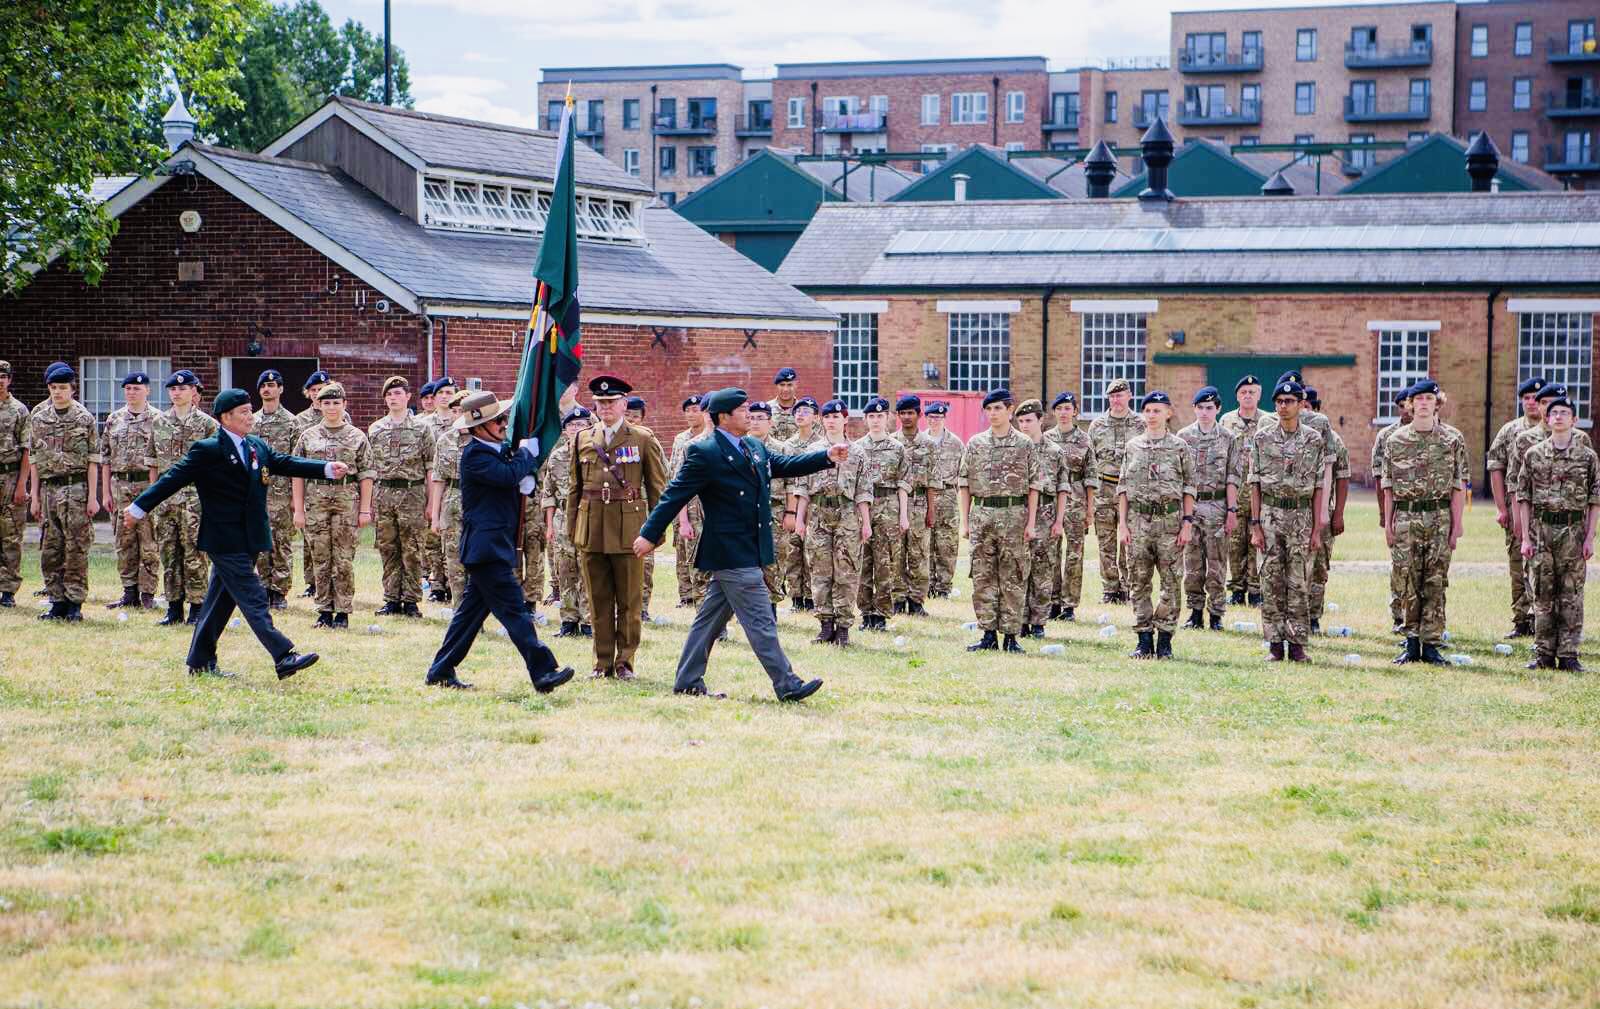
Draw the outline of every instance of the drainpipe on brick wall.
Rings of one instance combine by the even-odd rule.
[[[999,102],[999,94],[1000,78],[996,75],[992,80],[992,89],[993,95],[991,107],[992,113],[992,143],[994,147],[999,147],[998,128],[1001,114]]]
[[[1486,307],[1485,387],[1483,450],[1484,460],[1483,485],[1486,489],[1489,485],[1487,466],[1489,450],[1491,443],[1491,427],[1493,415],[1493,358],[1494,316],[1495,304],[1502,289],[1497,287],[1491,289],[1488,295]]]
[[[810,124],[812,137],[811,146],[811,153],[814,155],[818,153],[818,87],[818,82],[812,81],[810,85],[811,95],[811,120]]]
[[[435,377],[433,372],[434,348],[434,321],[431,315],[425,313],[424,317],[426,330],[426,354],[427,360],[425,381],[431,382]]]
[[[1041,389],[1040,398],[1043,403],[1050,404],[1050,397],[1048,376],[1049,366],[1049,338],[1050,304],[1051,299],[1058,289],[1056,285],[1050,285],[1044,288],[1042,299],[1041,380]]]
[[[448,353],[448,318],[439,319],[440,338],[439,342],[441,359],[440,372],[442,376],[449,376]]]
[[[651,106],[648,112],[649,117],[648,122],[651,133],[650,157],[652,166],[651,177],[651,188],[654,193],[657,186],[658,156],[656,135],[654,131],[655,120],[658,105],[657,96],[658,85],[652,84],[650,88],[651,100]]]

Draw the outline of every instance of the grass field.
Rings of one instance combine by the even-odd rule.
[[[1353,638],[1315,640],[1311,666],[1265,665],[1258,635],[1179,632],[1173,663],[1130,661],[1129,609],[1085,605],[1078,623],[1048,629],[1065,654],[969,657],[969,583],[926,622],[902,618],[843,654],[807,643],[815,622],[782,612],[787,644],[800,672],[824,676],[828,686],[805,706],[780,706],[742,642],[717,649],[709,681],[733,695],[723,702],[672,697],[669,682],[689,613],[671,608],[672,567],[658,568],[657,607],[673,626],[648,628],[636,685],[578,680],[549,698],[533,694],[506,639],[487,633],[462,673],[479,691],[447,694],[420,685],[444,622],[388,623],[372,636],[378,561],[362,551],[356,630],[315,634],[303,599],[279,624],[323,663],[281,686],[245,628],[225,636],[221,664],[242,674],[228,683],[190,681],[182,667],[186,635],[155,627],[150,613],[121,624],[101,605],[117,593],[110,554],[96,550],[88,623],[54,629],[25,604],[0,618],[0,1005],[64,1007],[889,1006],[1248,1006],[1575,1007],[1600,1005],[1600,673],[1531,672],[1491,649],[1507,625],[1505,579],[1473,564],[1451,586],[1449,651],[1472,655],[1470,667],[1391,667],[1385,575],[1363,566],[1336,573],[1328,595]],[[1382,559],[1370,502],[1356,502],[1337,559]],[[1459,556],[1477,563],[1503,558],[1492,509],[1479,504]],[[559,641],[561,658],[586,670],[583,647]],[[32,552],[23,597],[39,584]]]

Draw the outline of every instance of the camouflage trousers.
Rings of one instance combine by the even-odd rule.
[[[782,528],[782,520],[786,502],[784,497],[770,500],[771,513],[773,518],[771,526],[773,532],[774,560],[772,564],[763,567],[763,576],[773,603],[782,602],[786,597],[786,565],[789,537]]]
[[[1534,619],[1534,598],[1530,590],[1533,575],[1531,569],[1526,567],[1521,552],[1521,536],[1508,528],[1504,531],[1510,579],[1511,610],[1513,625],[1519,627],[1531,625]]]
[[[552,546],[553,559],[552,564],[560,593],[560,616],[563,623],[589,623],[590,615],[587,591],[583,576],[582,559],[567,533],[564,509],[558,507],[554,514],[555,540]]]
[[[697,607],[703,598],[709,578],[694,567],[699,543],[699,536],[703,528],[703,514],[699,500],[694,500],[684,511],[695,534],[692,539],[686,539],[679,535],[675,520],[673,530],[679,605]]]
[[[969,521],[974,609],[976,620],[982,629],[1006,635],[1015,635],[1021,632],[1031,545],[1025,540],[1026,506],[988,507],[974,503],[970,506]]]
[[[1113,484],[1109,495],[1103,500],[1097,501],[1095,512],[1095,530],[1099,554],[1103,597],[1124,591],[1126,587],[1124,581],[1127,575],[1128,551],[1121,546],[1118,535],[1118,515],[1116,485]]]
[[[785,554],[783,570],[783,577],[787,594],[790,599],[797,600],[811,598],[811,591],[810,571],[805,539],[797,533],[787,533],[778,528],[775,532],[775,537],[785,540]]]
[[[460,603],[467,583],[465,569],[460,557],[459,543],[462,525],[462,511],[459,487],[447,485],[440,502],[440,524],[443,530],[437,534],[440,542],[444,567],[443,579],[432,582],[437,586],[449,588],[453,603]]]
[[[1235,531],[1228,541],[1228,560],[1230,572],[1227,587],[1230,592],[1257,593],[1262,592],[1262,577],[1259,560],[1250,540],[1250,524],[1242,516]],[[1248,507],[1242,507],[1241,512],[1248,512]]]
[[[524,497],[524,510],[521,541],[519,545],[520,579],[526,604],[531,611],[536,609],[543,601],[545,577],[545,556],[547,552],[543,511],[537,495]]]
[[[1527,564],[1533,585],[1532,599],[1536,654],[1542,658],[1576,659],[1582,638],[1586,563],[1582,551],[1585,526],[1582,521],[1568,525],[1551,524],[1534,517],[1531,530],[1536,552]]]
[[[265,587],[271,592],[284,596],[288,595],[292,587],[294,528],[291,483],[290,479],[279,477],[273,479],[268,491],[267,512],[272,541],[271,549],[260,554],[257,559],[258,576]]]
[[[863,615],[886,616],[892,612],[894,591],[903,543],[899,522],[898,494],[889,497],[876,499],[870,507],[872,526],[871,537],[861,550],[858,604]]]
[[[1052,535],[1051,528],[1055,521],[1055,501],[1053,496],[1040,500],[1036,517],[1036,536],[1030,545],[1030,557],[1024,605],[1023,624],[1043,624],[1047,621],[1051,608],[1057,600],[1056,585],[1060,578],[1061,537]]]
[[[51,602],[84,603],[87,593],[89,551],[93,541],[93,525],[86,513],[88,489],[86,481],[53,486],[40,481],[42,523],[40,547],[40,566],[45,588]]]
[[[1445,624],[1450,555],[1449,538],[1451,519],[1449,508],[1428,512],[1398,512],[1394,514],[1395,542],[1391,550],[1391,567],[1398,580],[1403,632],[1406,636],[1419,638],[1424,645],[1441,643]]]
[[[1128,522],[1132,541],[1127,551],[1127,589],[1130,594],[1135,618],[1134,630],[1138,632],[1171,632],[1175,629],[1180,600],[1183,549],[1176,542],[1182,525],[1181,509],[1163,515],[1148,515],[1134,511],[1130,503]],[[1152,606],[1154,582],[1159,574],[1161,599]]]
[[[930,538],[929,593],[947,596],[952,587],[960,546],[959,493],[953,488],[949,488],[936,496],[934,525]]]
[[[358,489],[354,486],[344,485],[315,490],[307,489],[305,534],[312,550],[316,605],[319,611],[349,612],[353,609],[354,586],[354,562],[357,534]]]
[[[854,505],[821,506],[814,503],[807,509],[807,534],[803,541],[810,577],[809,595],[814,601],[817,618],[847,624],[852,622],[860,574],[861,549],[859,515]]]
[[[301,534],[302,544],[302,573],[308,589],[315,589],[315,566],[312,546],[306,534],[303,530]]]
[[[424,536],[424,570],[431,587],[441,587],[449,583],[449,578],[447,558],[454,545],[447,543],[443,534],[433,532],[430,526]]]
[[[155,534],[159,545],[163,575],[163,591],[169,604],[186,602],[194,606],[202,603],[207,589],[208,559],[197,547],[200,524],[200,506],[197,493],[189,487],[170,498],[155,510]]]
[[[383,595],[386,602],[418,602],[421,597],[420,589],[423,572],[424,531],[427,525],[426,512],[426,486],[402,487],[387,487],[380,484],[373,492],[373,519],[376,545],[382,564]]]
[[[1261,614],[1264,640],[1304,644],[1308,641],[1310,614],[1309,565],[1309,542],[1312,524],[1311,508],[1282,509],[1263,503],[1261,511],[1261,527],[1265,544],[1261,557],[1260,577],[1262,597]]]
[[[1056,570],[1053,586],[1054,599],[1064,608],[1077,608],[1081,598],[1084,552],[1086,533],[1086,501],[1069,498],[1066,508],[1063,524],[1064,532],[1059,550],[1061,563]]]
[[[1224,531],[1227,515],[1225,501],[1204,501],[1196,504],[1190,542],[1185,551],[1185,588],[1186,607],[1191,610],[1206,609],[1210,614],[1220,616],[1224,611],[1226,600],[1225,584],[1227,579],[1230,538]]]
[[[0,592],[15,592],[21,587],[21,547],[24,529],[26,524],[25,506],[13,505],[13,495],[22,473],[14,471],[0,475]]]
[[[133,482],[114,479],[114,509],[112,513],[116,544],[118,570],[121,584],[124,589],[137,589],[140,593],[157,594],[160,556],[156,541],[153,522],[149,516],[137,522],[130,531],[121,520],[123,513],[131,502],[150,485],[148,480]]]
[[[920,604],[926,601],[931,580],[930,555],[932,532],[927,523],[928,513],[926,490],[913,493],[909,500],[910,527],[902,538],[896,574],[894,598]]]
[[[641,588],[642,598],[642,607],[641,616],[646,618],[649,614],[649,606],[653,592],[655,560],[655,554],[653,550],[644,558]],[[554,563],[553,558],[551,562],[552,574],[552,586],[555,582],[554,575]]]
[[[1326,591],[1331,571],[1333,538],[1326,525],[1322,533],[1320,546],[1311,556],[1309,578],[1309,592],[1308,611],[1311,619],[1320,621],[1325,608]]]

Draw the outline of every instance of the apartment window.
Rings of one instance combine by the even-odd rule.
[[[1470,111],[1485,111],[1487,106],[1487,84],[1486,79],[1471,79],[1469,86],[1468,107]]]
[[[1568,21],[1568,54],[1577,54],[1585,52],[1585,43],[1594,41],[1596,37],[1596,23],[1594,19]]]
[[[1315,103],[1316,87],[1315,82],[1298,82],[1295,86],[1295,115],[1315,115]]]
[[[1010,314],[1001,312],[985,312],[973,313],[953,312],[948,314],[948,388],[952,391],[986,391],[1010,385]]]
[[[1592,161],[1591,152],[1591,137],[1587,131],[1579,130],[1569,130],[1564,134],[1563,152],[1564,164],[1572,165],[1587,164]]]
[[[1432,35],[1431,24],[1421,24],[1411,26],[1411,41],[1413,50],[1419,52],[1425,52],[1427,47],[1432,45]]]
[[[1261,140],[1260,135],[1241,135],[1238,143],[1242,146],[1255,146],[1260,144]]]
[[[1146,368],[1147,316],[1143,313],[1106,312],[1082,314],[1082,394],[1083,414],[1090,415],[1104,413],[1108,408],[1105,391],[1107,385],[1119,377],[1129,381],[1134,403],[1138,402],[1145,393]]]
[[[1531,108],[1531,89],[1532,83],[1531,78],[1525,77],[1514,78],[1513,85],[1513,110],[1527,110]]]
[[[1241,53],[1242,61],[1249,66],[1259,62],[1261,53],[1261,31],[1246,31],[1241,34]]]
[[[657,124],[668,128],[677,128],[677,98],[659,98],[657,110]]]
[[[689,126],[693,128],[706,128],[715,129],[717,124],[717,100],[713,98],[690,98],[687,102],[686,111]]]
[[[1260,84],[1247,84],[1240,87],[1240,113],[1247,116],[1259,111],[1260,105]]]
[[[603,100],[589,100],[586,105],[586,111],[585,124],[588,130],[598,132],[603,131],[604,123],[604,112],[605,104]]]
[[[1317,57],[1317,30],[1313,28],[1297,29],[1296,36],[1296,60],[1302,62],[1316,61]]]
[[[1365,26],[1351,28],[1351,49],[1357,52],[1367,52],[1377,48],[1377,27]]]
[[[787,128],[803,128],[805,124],[804,115],[805,110],[804,99],[800,97],[790,97],[787,101],[787,115],[786,124]]]
[[[833,381],[834,397],[844,401],[851,409],[859,409],[878,394],[879,385],[878,368],[878,315],[874,313],[841,313],[833,349]]]
[[[1185,62],[1195,66],[1206,66],[1225,63],[1227,46],[1226,33],[1209,33],[1189,33],[1185,40]]]
[[[689,160],[689,175],[693,177],[707,177],[716,175],[716,158],[717,148],[713,146],[692,146],[687,149]]]
[[[1414,114],[1426,115],[1430,113],[1431,105],[1431,79],[1412,79],[1409,84],[1409,109]]]
[[[1397,329],[1378,331],[1378,382],[1377,397],[1379,422],[1398,419],[1393,397],[1400,391],[1429,375],[1430,332],[1426,330]]]
[[[657,176],[662,177],[671,177],[676,175],[677,171],[676,146],[668,146],[659,147],[658,156]]]
[[[1294,138],[1294,143],[1298,145],[1309,145],[1315,143],[1315,139],[1314,134],[1297,134]]]
[[[1527,164],[1530,156],[1529,139],[1529,133],[1525,131],[1514,131],[1511,136],[1511,157],[1514,162]]]
[[[1470,32],[1470,56],[1477,58],[1486,57],[1488,53],[1488,25],[1472,25]]]
[[[1019,141],[1010,141],[1005,143],[1005,150],[1008,152],[1022,151],[1026,149],[1025,144]]]
[[[640,151],[637,149],[624,149],[623,154],[623,168],[631,175],[636,176],[640,176]]]
[[[1141,127],[1147,126],[1154,122],[1158,117],[1170,123],[1170,94],[1165,91],[1143,91],[1141,97],[1139,123]]]
[[[886,119],[889,111],[889,97],[886,95],[875,95],[870,97],[869,106],[870,111],[879,115]]]
[[[674,206],[678,200],[678,193],[669,191],[660,193],[659,196],[665,206],[670,208]]]
[[[1114,123],[1118,121],[1118,93],[1114,91],[1105,93],[1105,122],[1110,123]]]
[[[81,357],[79,371],[79,397],[84,406],[102,422],[112,412],[122,406],[121,379],[131,371],[144,371],[152,379],[148,403],[161,411],[171,406],[164,383],[171,370],[171,358],[113,357]]]
[[[1025,118],[1025,93],[1021,91],[1012,91],[1006,93],[1006,122],[1011,123],[1022,123]]]
[[[1354,149],[1347,151],[1346,158],[1347,164],[1352,170],[1365,171],[1375,166],[1375,151]],[[1350,134],[1349,142],[1353,144],[1371,144],[1375,142],[1375,135],[1370,133]]]
[[[951,96],[951,112],[950,123],[955,124],[982,124],[988,122],[989,110],[989,94],[982,92],[972,92],[970,93],[956,93]]]
[[[1370,114],[1375,112],[1376,102],[1376,88],[1375,81],[1365,80],[1363,81],[1352,81],[1349,86],[1349,101],[1352,112],[1356,114]]]
[[[1533,24],[1528,22],[1523,22],[1515,25],[1514,32],[1514,55],[1520,57],[1533,55]]]
[[[1593,312],[1539,312],[1519,314],[1518,384],[1534,376],[1543,376],[1550,381],[1564,384],[1580,419],[1589,419],[1593,362]]]
[[[940,125],[940,114],[941,100],[939,94],[923,94],[921,108],[921,125]]]
[[[622,129],[627,130],[638,130],[640,123],[640,101],[636,99],[624,99],[622,105]]]
[[[1071,128],[1077,128],[1079,124],[1080,100],[1080,95],[1075,92],[1053,94],[1051,98],[1052,105],[1051,122]]]
[[[1413,146],[1428,139],[1429,133],[1422,131],[1412,131],[1407,133],[1407,142],[1408,146]]]
[[[951,145],[945,144],[921,144],[922,153],[944,153],[949,151]],[[942,160],[925,160],[920,163],[920,170],[923,175],[937,170],[942,164]]]

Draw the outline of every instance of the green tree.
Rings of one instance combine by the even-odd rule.
[[[0,169],[0,293],[18,291],[54,253],[64,255],[68,264],[96,283],[104,268],[104,256],[117,227],[90,193],[96,176],[153,173],[167,152],[139,124],[161,100],[169,74],[184,82],[202,130],[240,101],[232,89],[247,25],[259,8],[259,0],[10,0],[0,4]]]

